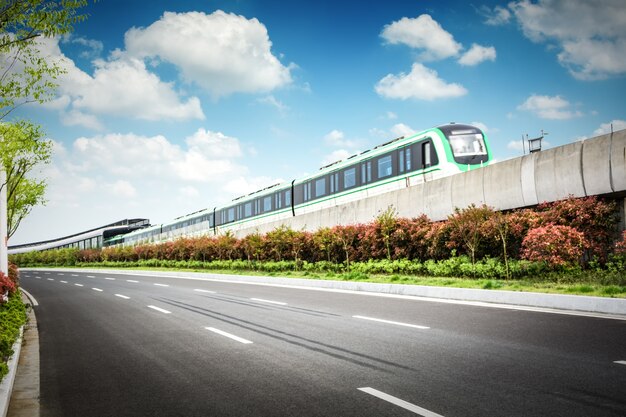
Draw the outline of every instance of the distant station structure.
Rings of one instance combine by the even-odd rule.
[[[9,254],[29,252],[35,250],[43,250],[63,248],[92,249],[101,248],[106,240],[112,237],[125,234],[140,229],[149,225],[149,219],[125,219],[116,222],[75,234],[55,239],[18,245],[9,246]]]

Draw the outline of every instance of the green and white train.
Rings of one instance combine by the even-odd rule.
[[[192,236],[223,233],[228,230],[253,230],[260,225],[281,220],[288,224],[289,218],[340,205],[461,172],[487,165],[491,159],[488,141],[483,132],[477,127],[459,124],[448,124],[396,139],[321,168],[318,172],[309,176],[269,187],[236,199],[226,206],[202,210],[176,219],[170,223],[152,226],[123,235],[110,238],[104,242],[105,246],[118,244],[131,245],[147,242],[167,241],[182,236]]]

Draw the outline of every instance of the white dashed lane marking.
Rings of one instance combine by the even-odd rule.
[[[103,290],[98,288],[92,288],[92,290],[100,292],[104,291]]]
[[[120,294],[115,294],[115,296],[123,299],[130,299],[130,297]]]
[[[132,283],[137,283],[140,281],[132,280],[126,280],[127,282]]]
[[[171,312],[167,310],[151,305],[148,305],[147,307],[165,314],[171,314]]]
[[[257,298],[250,298],[250,300],[267,303],[279,305],[285,306],[288,303],[282,302],[269,300]]]
[[[167,284],[154,283],[153,285],[163,287],[169,287],[169,285]]]
[[[234,335],[212,327],[205,327],[205,329],[217,334],[221,335],[244,344],[252,344],[253,342],[243,338]]]
[[[84,285],[83,284],[75,283],[74,285],[76,286],[83,287]]]
[[[193,290],[197,292],[206,293],[214,294],[217,292],[213,291],[200,289],[195,289]]]
[[[433,412],[413,404],[370,387],[358,388],[361,391],[371,395],[395,405],[403,408],[421,416],[426,417],[444,417],[441,415]]]
[[[351,317],[355,318],[372,321],[401,326],[414,328],[421,329],[429,329],[429,327],[418,325],[400,322],[392,321],[381,319],[363,316],[356,315]]]

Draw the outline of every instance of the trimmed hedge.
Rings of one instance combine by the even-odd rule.
[[[625,243],[617,243],[617,204],[589,196],[582,199],[570,198],[559,202],[543,204],[534,209],[525,209],[502,213],[485,206],[457,209],[446,221],[432,222],[425,216],[410,219],[398,218],[392,208],[382,213],[372,223],[322,228],[314,232],[295,231],[283,225],[264,235],[257,233],[238,239],[228,232],[224,235],[183,238],[167,242],[142,244],[134,247],[122,246],[86,250],[64,249],[11,255],[12,261],[22,266],[40,266],[109,265],[169,267],[242,270],[251,268],[266,271],[313,269],[362,273],[363,264],[383,260],[391,263],[372,263],[384,273],[398,273],[397,265],[405,265],[410,274],[447,276],[496,277],[521,277],[545,271],[558,271],[580,268],[609,268],[624,271]],[[228,267],[217,267],[223,261]],[[217,266],[207,268],[207,262]]]

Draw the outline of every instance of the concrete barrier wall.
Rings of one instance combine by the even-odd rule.
[[[623,198],[626,193],[626,129],[618,132],[505,161],[468,172],[434,180],[423,178],[413,182],[411,186],[309,213],[295,216],[233,231],[240,237],[256,231],[263,233],[270,231],[284,224],[296,230],[315,230],[321,227],[370,222],[390,206],[394,207],[400,217],[416,217],[424,213],[434,221],[446,219],[453,212],[455,207],[464,208],[472,204],[486,204],[497,210],[505,210],[535,205],[542,202],[559,200],[572,195],[576,197],[611,194]]]

